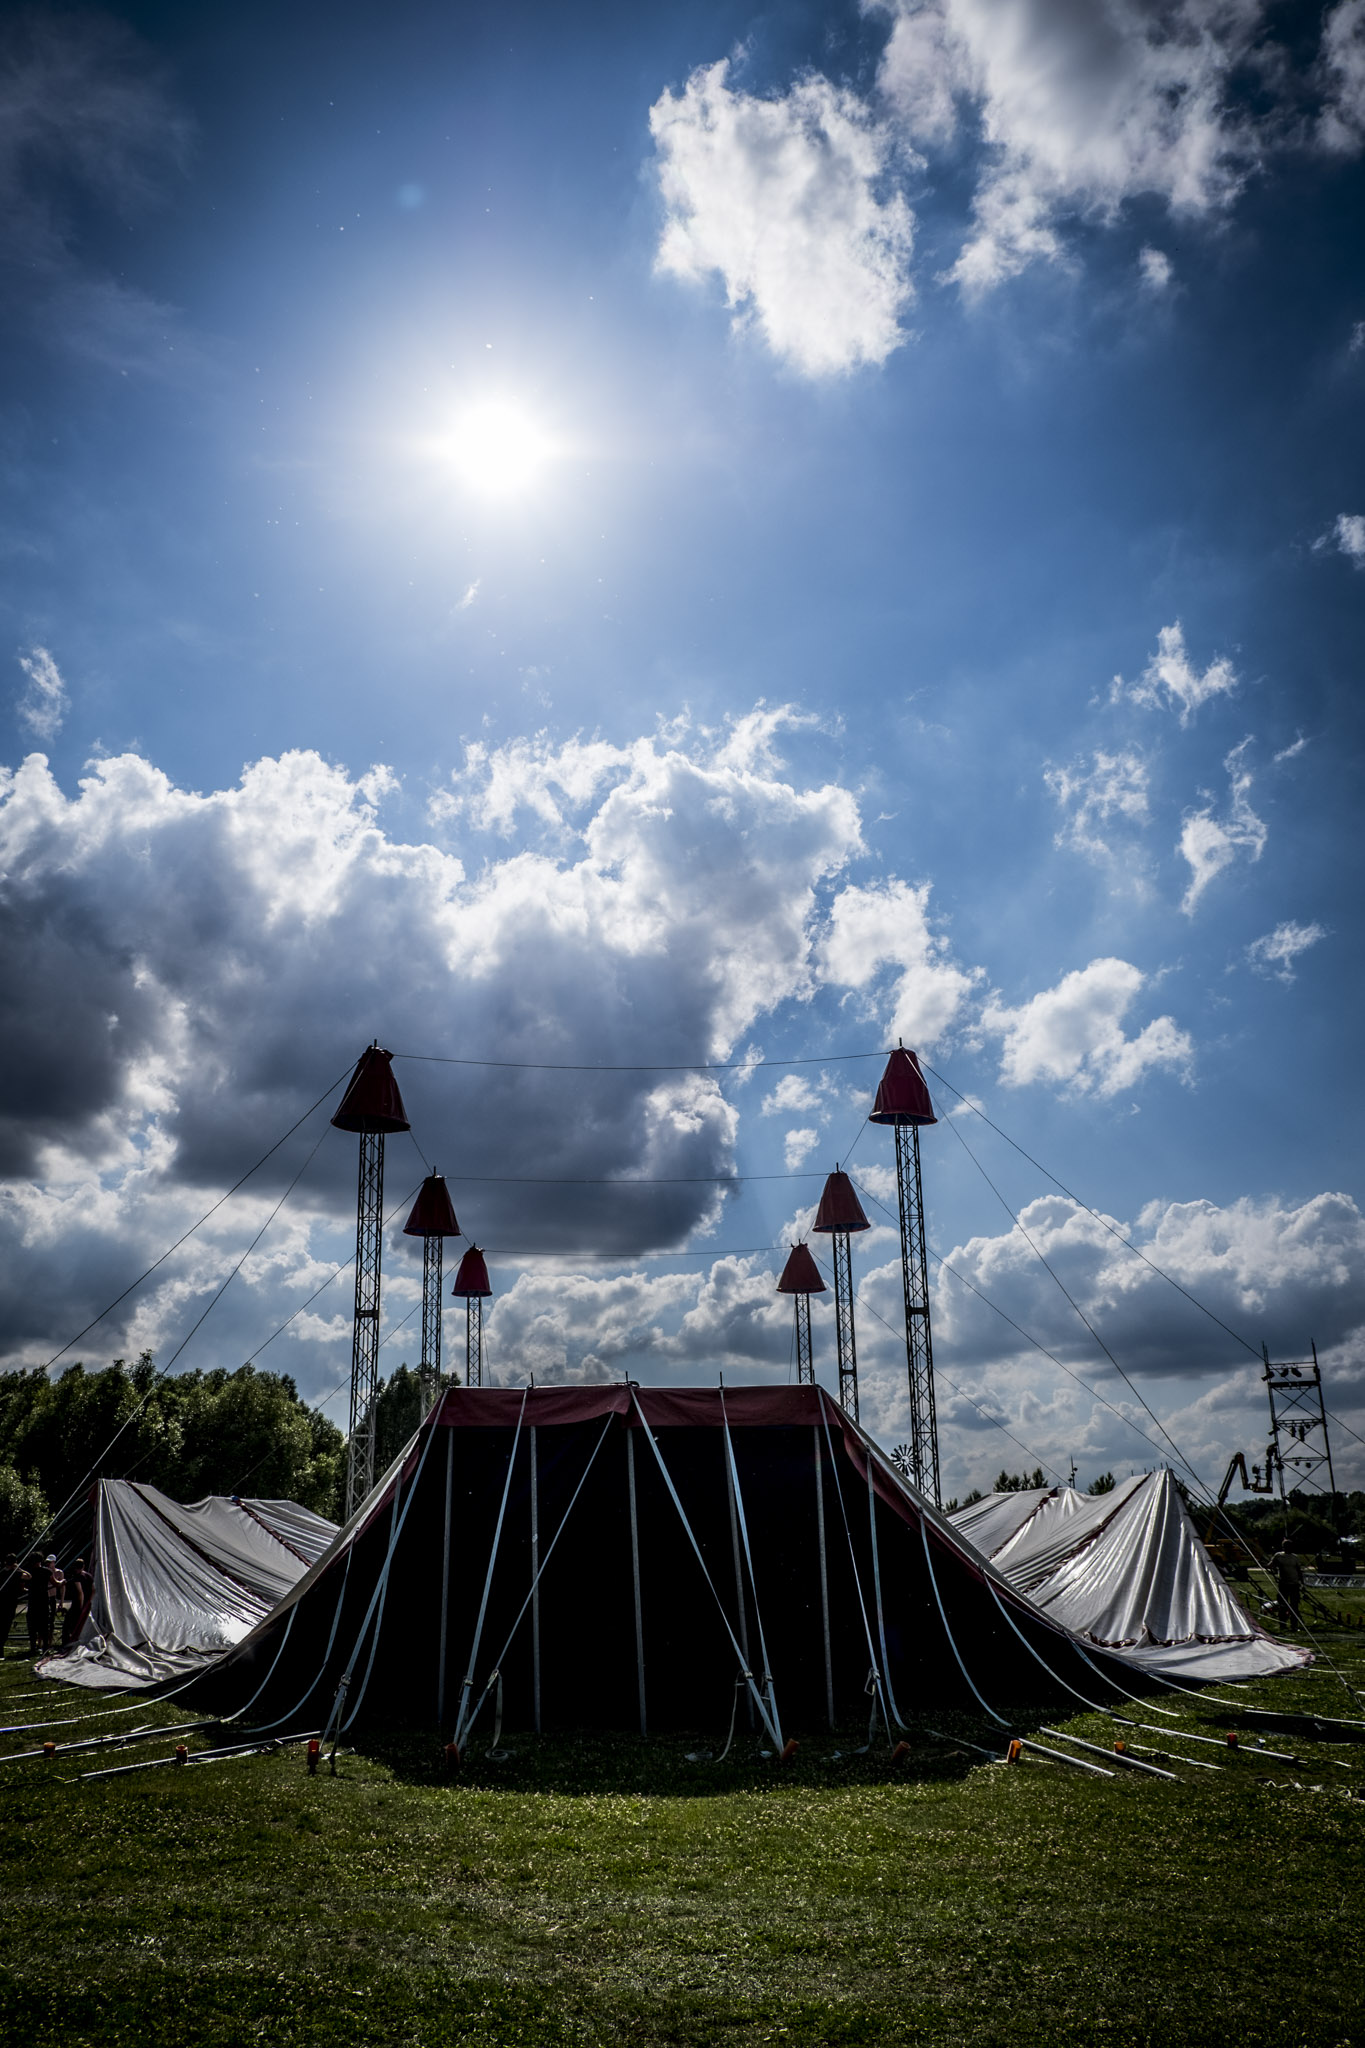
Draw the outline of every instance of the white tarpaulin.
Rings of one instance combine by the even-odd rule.
[[[150,1486],[124,1481],[102,1481],[97,1492],[93,1562],[95,1582],[90,1612],[75,1648],[40,1665],[43,1675],[94,1687],[141,1687],[193,1672],[242,1640],[279,1602],[332,1543],[337,1526],[293,1502],[217,1497],[182,1506]]]
[[[1312,1661],[1309,1652],[1277,1641],[1256,1625],[1212,1562],[1194,1530],[1171,1474],[1165,1470],[1128,1479],[1104,1495],[1083,1495],[1067,1487],[991,1495],[951,1514],[952,1526],[1052,1620],[1158,1674],[1176,1678],[1227,1680],[1284,1672]]]

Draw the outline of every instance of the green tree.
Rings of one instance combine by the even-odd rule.
[[[1040,1465],[1030,1474],[1012,1474],[1002,1470],[995,1482],[994,1490],[998,1492],[1009,1492],[1044,1489],[1049,1484]]]
[[[1089,1495],[1096,1496],[1107,1494],[1115,1489],[1116,1481],[1112,1472],[1105,1472],[1092,1481],[1086,1490]]]
[[[39,1485],[24,1481],[12,1465],[0,1464],[0,1555],[26,1551],[51,1519],[47,1501]]]
[[[379,1477],[399,1454],[425,1418],[427,1405],[421,1374],[403,1362],[388,1381],[379,1381],[375,1405],[375,1478]]]
[[[76,1363],[54,1380],[40,1370],[0,1375],[0,1462],[30,1475],[54,1507],[60,1507],[96,1478],[122,1477],[143,1480],[181,1500],[238,1492],[293,1499],[329,1517],[337,1512],[344,1466],[344,1440],[339,1428],[300,1400],[292,1378],[246,1366],[158,1378],[152,1356],[145,1352],[131,1369],[122,1359],[96,1372]]]

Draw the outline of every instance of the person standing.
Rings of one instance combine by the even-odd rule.
[[[1286,1626],[1301,1627],[1299,1611],[1304,1583],[1304,1575],[1302,1563],[1286,1538],[1284,1546],[1272,1556],[1269,1567],[1277,1587],[1276,1617]]]
[[[66,1576],[68,1600],[63,1624],[63,1649],[75,1645],[88,1613],[93,1583],[83,1558],[77,1558]]]

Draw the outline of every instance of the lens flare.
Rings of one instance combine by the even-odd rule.
[[[554,444],[531,416],[512,402],[491,400],[471,408],[458,419],[448,444],[455,468],[470,487],[488,496],[511,497],[524,493],[538,481],[555,452]]]

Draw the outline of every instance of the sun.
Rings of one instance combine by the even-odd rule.
[[[557,450],[549,435],[526,410],[512,401],[488,400],[468,409],[456,421],[447,446],[454,465],[466,483],[482,495],[507,498],[523,494],[538,482]]]

